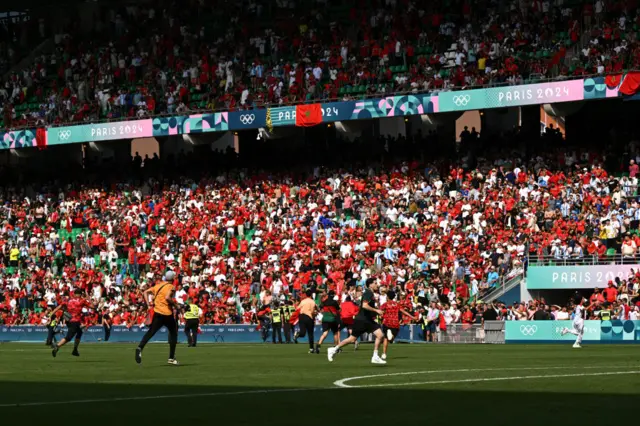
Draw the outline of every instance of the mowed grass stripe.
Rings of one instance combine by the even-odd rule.
[[[52,410],[72,410],[66,426],[83,425],[100,426],[180,423],[216,421],[237,426],[264,424],[283,426],[326,426],[327,416],[310,415],[310,411],[330,410],[332,418],[347,418],[351,426],[378,424],[418,423],[425,420],[425,404],[432,407],[450,407],[453,400],[462,405],[460,421],[468,414],[489,419],[498,410],[505,419],[526,413],[532,423],[575,421],[575,414],[566,407],[579,406],[583,417],[590,423],[610,421],[602,406],[615,406],[619,416],[634,416],[640,381],[637,374],[574,376],[578,374],[628,370],[636,371],[640,362],[640,345],[594,345],[577,352],[568,345],[528,346],[508,345],[391,345],[387,366],[370,365],[372,345],[364,345],[356,352],[349,348],[332,364],[326,360],[326,344],[319,355],[309,355],[307,345],[203,345],[191,350],[179,345],[177,355],[183,365],[177,368],[166,365],[168,349],[166,343],[146,347],[142,366],[135,364],[133,357],[135,345],[107,344],[81,345],[79,360],[70,355],[71,348],[64,348],[54,361],[45,345],[3,345],[0,349],[0,411],[7,422],[28,420],[30,424],[43,424],[51,420]],[[380,384],[385,386],[336,390],[333,382],[346,378],[397,373],[403,374],[346,384]],[[450,416],[430,416],[429,425],[450,425]],[[382,407],[402,401],[397,409],[363,411],[354,407]],[[508,378],[502,381],[466,382],[470,378]],[[571,376],[521,379],[517,377],[571,374]],[[496,370],[487,372],[442,372],[448,370],[470,370],[474,369]],[[432,376],[419,375],[414,372],[433,370],[440,372]],[[418,384],[426,381],[450,381],[445,384]],[[414,381],[406,386],[394,385]]]

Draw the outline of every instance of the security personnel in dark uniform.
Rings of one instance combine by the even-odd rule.
[[[53,345],[56,339],[55,336],[57,333],[57,328],[59,324],[59,322],[58,317],[54,314],[49,316],[49,321],[46,327],[47,327],[48,333],[46,341],[46,345],[49,346]]]
[[[429,322],[426,313],[426,311],[423,306],[420,306],[417,308],[421,315],[420,316],[420,324],[422,331],[423,340],[426,342],[428,339],[427,331],[429,330]]]
[[[281,309],[277,301],[274,301],[272,304],[271,312],[272,336],[272,341],[275,345],[276,341],[276,333],[278,337],[278,343],[282,344],[282,328],[283,314]]]
[[[185,327],[184,331],[187,336],[188,342],[188,347],[196,347],[199,324],[199,320],[201,315],[201,310],[197,304],[191,303],[190,300],[187,309],[184,315],[185,321]]]
[[[287,301],[285,305],[281,307],[283,318],[283,328],[285,340],[287,344],[291,344],[292,327],[290,322],[292,315],[295,310],[293,306],[291,301]]]
[[[256,315],[260,325],[261,334],[263,343],[266,343],[271,325],[271,317],[270,312],[271,310],[269,305],[265,305],[262,309],[258,311]]]

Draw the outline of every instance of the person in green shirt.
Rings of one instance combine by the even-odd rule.
[[[330,331],[333,333],[334,339],[334,344],[337,345],[340,343],[340,325],[339,321],[340,315],[339,316],[340,308],[335,292],[332,290],[327,293],[323,293],[321,297],[320,310],[322,314],[322,328],[323,332],[318,341],[315,347],[315,353],[319,355],[321,345],[328,335]]]

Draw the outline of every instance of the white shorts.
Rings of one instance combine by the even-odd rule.
[[[573,328],[580,333],[583,333],[584,325],[584,321],[580,321],[578,322],[573,322]]]

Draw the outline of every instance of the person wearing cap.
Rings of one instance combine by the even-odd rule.
[[[139,365],[142,361],[142,352],[144,348],[149,341],[163,326],[167,328],[169,335],[169,344],[170,348],[168,364],[173,365],[180,365],[175,358],[175,351],[177,343],[177,323],[175,317],[175,310],[177,306],[174,296],[175,289],[172,282],[175,278],[175,273],[172,271],[167,271],[163,280],[153,287],[148,289],[143,292],[143,297],[151,313],[153,308],[150,328],[144,336],[136,349],[135,360]]]

